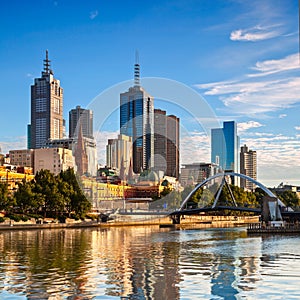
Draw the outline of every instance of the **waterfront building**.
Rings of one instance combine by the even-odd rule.
[[[224,171],[229,171],[238,172],[239,168],[239,155],[238,157],[239,149],[239,139],[237,135],[237,127],[235,121],[228,121],[223,123],[223,128],[219,128],[211,129],[211,162],[218,165]]]
[[[159,171],[163,171],[166,176],[176,177],[178,180],[179,176],[179,118],[173,115],[166,115],[166,111],[159,109],[154,109],[154,170],[158,172]]]
[[[18,187],[18,183],[25,181],[30,181],[34,179],[34,175],[30,174],[32,173],[25,172],[19,173],[21,172],[17,172],[17,170],[13,171],[8,167],[4,166],[0,166],[0,182],[2,183],[6,183],[10,192],[13,191],[15,191]]]
[[[81,125],[83,137],[93,139],[93,113],[92,111],[88,109],[84,109],[79,106],[76,106],[76,108],[69,111],[69,138],[72,138],[78,136],[79,125],[80,127]]]
[[[154,101],[153,97],[144,90],[140,85],[140,65],[136,62],[135,66],[134,81],[134,86],[130,87],[128,91],[120,94],[120,134],[132,137],[132,156],[133,170],[135,173],[139,173],[143,170],[148,170],[152,168],[154,164],[154,160],[153,156],[154,150]]]
[[[60,81],[54,78],[53,72],[50,68],[50,61],[48,58],[48,52],[46,49],[46,57],[44,61],[44,69],[40,78],[35,78],[34,83],[31,87],[31,114],[30,135],[27,137],[30,142],[30,149],[36,149],[45,147],[45,144],[48,139],[59,139],[63,138],[63,90],[60,85]]]
[[[56,175],[63,171],[67,170],[69,168],[74,168],[74,160],[72,150],[61,148],[41,148],[39,149],[35,149],[34,154],[34,174],[43,169],[47,169],[52,173]]]
[[[132,137],[121,134],[119,134],[117,139],[109,139],[106,148],[106,166],[110,168],[119,170],[119,171],[124,174],[121,176],[122,180],[126,179],[129,172],[130,162],[130,161],[132,157]]]
[[[240,156],[240,173],[250,177],[254,179],[255,180],[257,180],[257,155],[256,151],[251,150],[245,145],[241,147]],[[241,187],[251,191],[255,191],[256,185],[250,181],[241,178],[240,181]]]
[[[32,149],[22,149],[18,150],[11,150],[9,151],[10,163],[19,167],[26,167],[33,168],[34,164],[34,150]]]
[[[201,163],[184,164],[182,165],[180,177],[180,184],[183,186],[191,185],[195,185],[202,182],[206,179],[218,173],[218,168],[217,164],[200,162]]]
[[[90,138],[82,137],[83,143],[84,143],[84,147],[81,145],[83,148],[87,156],[87,174],[91,175],[92,176],[96,176],[97,170],[97,164],[96,145],[95,140]],[[46,147],[49,148],[62,148],[72,150],[74,155],[78,144],[77,142],[78,138],[73,137],[75,138],[68,138],[53,140],[48,140],[46,143]]]

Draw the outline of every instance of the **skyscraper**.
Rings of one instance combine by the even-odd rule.
[[[238,155],[239,143],[239,139],[237,135],[237,129],[235,121],[228,121],[223,123],[223,128],[216,128],[211,130],[211,162],[217,164],[224,171],[229,171],[238,172],[239,166],[239,159]]]
[[[179,178],[179,118],[173,115],[166,115],[166,111],[158,109],[154,109],[154,169],[156,171],[164,171],[165,175],[174,177]]]
[[[179,118],[174,115],[168,115],[167,118],[167,168],[166,175],[170,176],[175,177],[179,180]]]
[[[48,58],[48,50],[46,50],[46,57],[44,61],[44,70],[40,78],[35,78],[34,83],[31,87],[31,124],[30,128],[31,132],[30,137],[30,148],[35,149],[44,147],[47,140],[50,139],[61,139],[63,136],[63,90],[60,85],[60,81],[54,78],[53,72],[50,68],[50,61]]]
[[[140,67],[137,61],[134,70],[135,70],[134,77],[135,81],[133,87],[130,87],[128,91],[120,94],[120,134],[126,135],[132,137],[132,141],[133,145],[132,149],[133,161],[133,170],[135,173],[139,173],[143,170],[150,170],[154,162],[153,156],[154,148],[154,140],[153,136],[154,128],[154,98],[146,92],[140,85]]]
[[[241,147],[240,156],[240,173],[250,177],[254,179],[255,181],[257,178],[257,156],[256,151],[251,150],[247,149],[249,148],[245,145]],[[252,191],[255,190],[256,186],[255,184],[248,180],[242,179],[241,177],[241,187]]]
[[[90,110],[81,108],[80,106],[76,106],[76,108],[69,111],[69,136],[70,138],[78,136],[78,131],[80,126],[81,126],[83,137],[92,138],[93,138],[93,112]]]

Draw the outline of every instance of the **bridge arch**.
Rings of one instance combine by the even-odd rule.
[[[246,175],[234,172],[226,172],[224,173],[219,173],[212,176],[206,179],[202,182],[196,185],[194,189],[190,192],[182,203],[179,209],[179,211],[183,211],[184,208],[186,204],[189,200],[192,195],[200,188],[210,181],[219,177],[234,176],[235,176],[248,180],[253,183],[255,184],[263,190],[268,196],[277,198],[277,196],[271,192],[268,188],[256,180]],[[285,207],[285,205],[279,198],[278,200],[278,204],[283,207]]]

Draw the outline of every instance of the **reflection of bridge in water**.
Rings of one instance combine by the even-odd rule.
[[[262,203],[255,206],[248,203],[242,206],[238,205],[231,188],[228,182],[232,181],[236,177],[240,178],[244,180],[248,180],[253,183],[263,191],[268,196],[273,199],[276,199],[277,204],[281,212],[282,216],[292,216],[294,212],[288,211],[284,203],[266,187],[261,183],[246,175],[233,172],[228,172],[224,173],[219,173],[215,175],[208,178],[201,183],[198,184],[189,194],[182,203],[179,209],[171,213],[170,216],[172,219],[174,224],[180,224],[180,219],[185,215],[197,215],[201,213],[217,212],[226,211],[234,211],[251,213],[257,215],[262,215]],[[195,207],[193,205],[189,206],[192,198],[199,189],[203,189],[203,191],[206,189],[213,189],[213,192],[211,194],[213,198],[208,199],[209,204],[201,203],[204,205]],[[223,187],[226,187],[229,193],[231,199],[230,203],[221,203],[220,198]],[[216,186],[216,181],[218,183]]]

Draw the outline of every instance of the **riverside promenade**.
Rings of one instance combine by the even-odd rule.
[[[143,215],[135,216],[135,217],[126,219],[117,217],[114,219],[106,222],[92,221],[80,221],[63,223],[53,222],[39,224],[32,222],[13,222],[13,221],[0,224],[0,230],[20,230],[43,229],[57,229],[80,228],[89,228],[98,227],[102,228],[122,226],[145,226],[156,225],[162,227],[171,227],[173,224],[169,216],[147,218]],[[181,223],[173,227],[179,228],[189,226],[205,225],[208,227],[221,227],[246,226],[251,223],[258,223],[258,217],[254,217],[218,216],[186,216]]]

